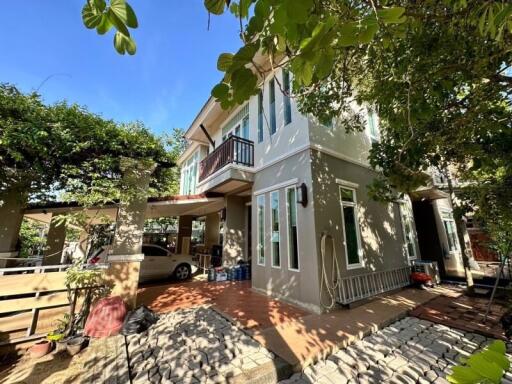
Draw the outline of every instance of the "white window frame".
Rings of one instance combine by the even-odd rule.
[[[442,209],[440,212],[440,217],[442,224],[446,240],[446,244],[448,248],[448,252],[451,254],[455,254],[460,252],[460,246],[456,223],[454,218],[453,217],[453,210],[446,209]],[[449,249],[450,244],[449,237],[448,233],[444,224],[444,221],[448,221],[452,222],[455,230],[455,249],[451,250],[452,249]],[[447,214],[451,216],[451,218],[444,218],[442,215]]]
[[[377,113],[376,112],[374,108],[368,107],[366,108],[367,116],[366,129],[368,137],[370,138],[371,143],[375,143],[380,142],[381,138],[380,129],[380,124]],[[370,125],[370,118],[372,118],[374,124],[378,135],[374,135],[371,130]]]
[[[271,234],[270,238],[271,254],[271,267],[276,269],[280,269],[282,264],[282,251],[281,246],[282,240],[281,231],[282,227],[280,221],[280,190],[275,190],[270,192],[269,197],[270,219],[270,228]],[[273,233],[273,209],[272,205],[273,195],[277,195],[277,217],[279,241],[278,245],[279,253],[279,264],[277,267],[274,263],[274,247],[272,239]]]
[[[256,231],[257,234],[256,249],[257,265],[262,266],[266,266],[265,243],[265,231],[266,225],[265,226],[266,213],[266,194],[261,194],[256,196],[256,222],[257,226]],[[263,223],[262,227],[263,233],[260,233],[260,226],[259,219],[260,221],[259,210],[261,206],[263,210]],[[259,200],[263,198],[263,203],[260,207]],[[260,245],[260,237],[264,241]],[[262,263],[260,260],[260,249],[261,251]]]
[[[399,200],[399,206],[400,220],[402,228],[402,233],[403,235],[405,252],[409,260],[417,260],[417,251],[416,247],[417,239],[417,235],[415,229],[413,225],[414,221],[414,218],[411,211],[411,206],[407,200]],[[406,225],[404,220],[408,220],[412,232],[413,238],[413,253],[412,257],[409,253],[409,250],[407,242]]]
[[[346,266],[347,270],[352,270],[362,268],[364,268],[363,252],[361,242],[361,240],[357,199],[356,189],[343,183],[339,183],[338,189],[341,212],[342,225],[343,239],[343,243],[345,252]],[[357,251],[359,262],[351,264],[349,263],[347,243],[346,237],[345,222],[343,208],[345,206],[354,208],[354,214],[357,246],[358,252]],[[353,191],[353,201],[351,202],[343,201],[342,196],[341,189],[345,189]]]
[[[295,193],[295,201],[292,203],[297,205],[296,197],[297,199],[297,193],[296,186],[294,185],[285,188],[286,206],[287,240],[288,262],[288,270],[296,272],[300,272],[300,265],[301,265],[300,261],[299,240],[299,226],[298,213],[298,209],[295,210],[296,219],[297,235],[297,242],[296,246],[297,250],[297,258],[298,268],[291,268],[291,248],[290,229],[289,210],[288,191],[293,189]]]
[[[196,149],[187,160],[184,161],[181,171],[181,178],[180,191],[182,195],[192,195],[196,193],[197,189],[199,169],[199,162],[200,164],[199,155],[199,149]],[[194,184],[194,189],[192,192],[190,189],[192,179],[190,177],[191,172],[194,167],[194,164],[196,164],[196,168]],[[185,190],[186,180],[189,182],[187,186],[189,190]]]

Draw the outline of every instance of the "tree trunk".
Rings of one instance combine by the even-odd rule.
[[[470,252],[470,249],[468,250],[465,243],[464,236],[466,228],[462,215],[459,209],[456,210],[457,206],[455,199],[455,194],[453,188],[451,177],[448,175],[447,179],[451,205],[454,212],[454,218],[457,230],[457,234],[464,268],[467,286],[467,292],[472,293],[474,288],[474,284],[469,262],[468,252]]]

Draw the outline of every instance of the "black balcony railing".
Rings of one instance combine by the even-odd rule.
[[[254,166],[254,144],[252,141],[236,136],[230,136],[217,148],[200,162],[199,171],[199,181],[203,180],[228,164],[232,163],[250,167]]]

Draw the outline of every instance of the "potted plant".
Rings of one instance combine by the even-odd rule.
[[[69,315],[65,314],[63,319],[57,320],[57,327],[52,331],[48,333],[46,339],[56,344],[56,352],[60,352],[66,349],[65,331],[67,327],[69,320]]]
[[[66,349],[69,355],[73,356],[77,354],[86,346],[88,342],[88,338],[87,337],[79,336],[75,336],[68,339],[67,338],[66,345]]]
[[[53,344],[51,341],[47,340],[41,340],[37,342],[29,349],[30,356],[33,358],[39,358],[51,352]]]

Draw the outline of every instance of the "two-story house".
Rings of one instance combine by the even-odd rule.
[[[279,90],[277,79],[286,90],[290,88],[290,75],[280,69],[261,84],[260,92],[244,104],[230,111],[224,111],[211,97],[198,113],[185,135],[190,144],[179,160],[181,167],[181,195],[207,194],[224,197],[224,209],[220,212],[206,213],[206,232],[220,231],[209,238],[222,242],[223,264],[232,264],[241,259],[252,261],[252,289],[281,298],[318,312],[334,299],[340,303],[347,303],[408,284],[408,264],[419,255],[412,209],[410,201],[386,204],[375,202],[368,197],[367,186],[375,176],[367,159],[372,142],[379,139],[378,119],[374,113],[367,113],[367,132],[348,134],[336,124],[325,126],[298,112],[295,100]]]

